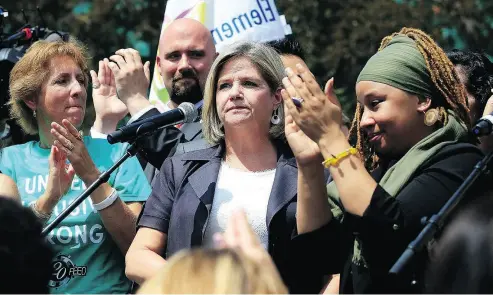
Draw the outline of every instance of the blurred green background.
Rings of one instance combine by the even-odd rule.
[[[372,54],[376,52],[381,39],[404,26],[419,28],[430,34],[445,50],[454,48],[481,50],[493,56],[493,1],[489,0],[360,0],[275,0],[279,12],[285,16],[293,31],[293,35],[300,41],[306,53],[306,62],[322,86],[331,77],[335,77],[335,84],[339,98],[346,113],[352,118],[355,104],[354,86],[358,73]],[[23,11],[31,25],[42,25],[41,21],[36,10],[38,6],[48,28],[68,32],[87,44],[93,58],[92,65],[96,65],[98,60],[107,57],[120,48],[132,47],[138,49],[145,60],[154,60],[156,53],[166,2],[162,0],[94,0],[90,1],[58,0],[33,1],[29,0],[10,1],[0,4],[9,11],[9,16],[4,19],[4,33],[13,33],[26,23]]]

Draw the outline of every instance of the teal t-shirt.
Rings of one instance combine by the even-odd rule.
[[[53,273],[49,284],[51,293],[125,293],[129,291],[131,283],[125,276],[125,263],[124,256],[105,228],[99,215],[93,207],[91,199],[87,198],[47,236],[47,240],[53,247],[56,253],[53,262]],[[51,149],[41,149],[38,142],[31,141],[25,144],[8,147],[2,150],[0,164],[0,171],[14,179],[18,186],[23,205],[27,206],[36,201],[46,189],[49,167],[48,159]],[[109,184],[118,191],[120,198],[125,202],[145,201],[151,192],[149,184],[137,159],[133,157],[128,159],[116,170],[110,175]],[[97,139],[85,136],[84,140],[89,154],[100,171],[108,170],[127,150],[129,144],[120,144],[110,145],[105,139]],[[68,204],[81,194],[86,188],[83,182],[76,175],[67,194],[63,196],[54,209],[50,222],[64,210]],[[25,283],[29,283],[29,278],[23,278]]]

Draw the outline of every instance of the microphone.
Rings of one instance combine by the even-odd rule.
[[[31,28],[23,28],[22,30],[8,37],[4,42],[9,42],[19,40],[28,40],[32,38],[33,33]]]
[[[485,116],[480,119],[472,129],[473,134],[479,137],[482,136],[490,135],[493,131],[493,113],[490,114]]]
[[[107,139],[110,144],[114,144],[120,142],[126,142],[159,129],[181,123],[192,123],[198,116],[198,111],[191,102],[184,102],[178,106],[178,108],[130,124],[122,127],[111,133],[107,137]]]

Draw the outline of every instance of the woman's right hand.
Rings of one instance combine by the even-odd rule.
[[[334,78],[330,79],[325,88],[325,94],[320,87],[312,73],[298,64],[295,73],[293,69],[287,68],[286,71],[287,76],[282,79],[284,87],[281,92],[286,107],[296,123],[304,133],[319,145],[328,139],[341,138],[345,139],[340,128],[342,121],[342,109],[333,88]],[[301,106],[297,107],[291,99],[296,97],[302,100]]]
[[[75,174],[75,171],[71,164],[67,164],[67,155],[62,151],[53,145],[51,148],[49,159],[49,173],[47,185],[45,192],[38,200],[36,206],[41,213],[50,214],[62,196],[66,194],[70,187]]]
[[[108,65],[108,59],[104,59],[103,61],[99,61],[99,68],[97,73],[93,70],[90,71],[93,88],[93,99],[97,120],[108,121],[115,122],[115,127],[118,122],[125,117],[128,112],[126,105],[118,98],[116,91],[115,77],[114,77],[112,72]]]

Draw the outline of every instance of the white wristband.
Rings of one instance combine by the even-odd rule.
[[[93,204],[94,209],[95,209],[98,211],[100,211],[110,206],[117,200],[118,196],[116,189],[113,188],[111,194],[105,199],[99,203],[95,204]]]

